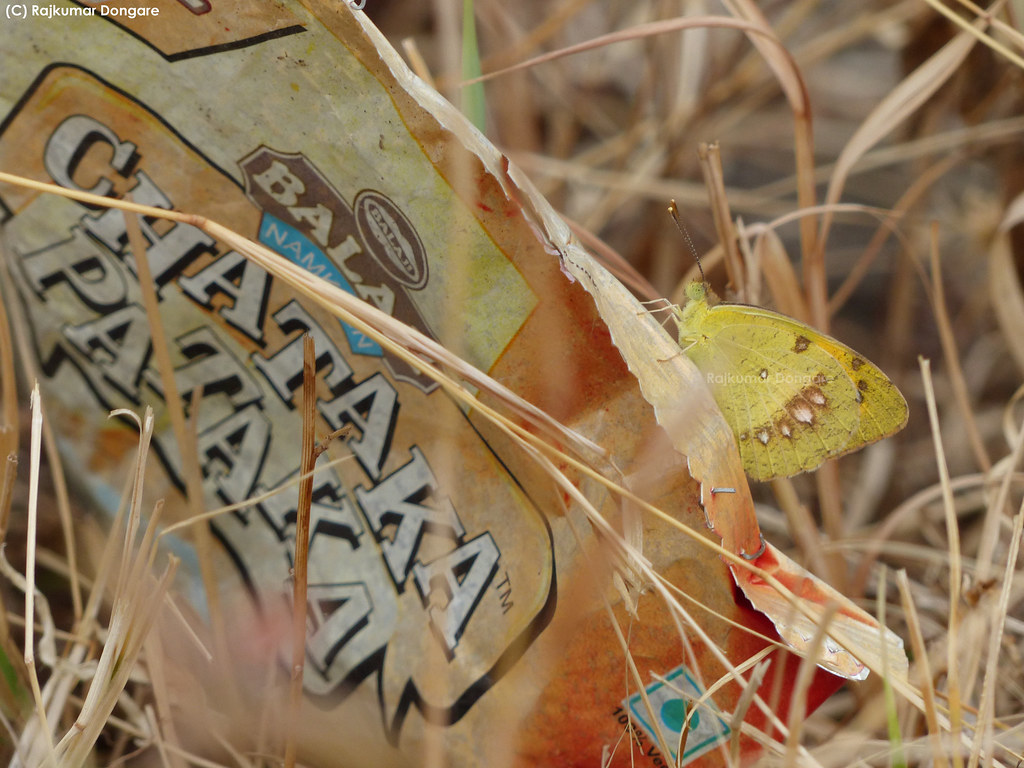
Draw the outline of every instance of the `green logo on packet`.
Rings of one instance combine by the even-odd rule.
[[[639,692],[628,698],[623,704],[633,722],[643,728],[653,745],[658,745],[658,729],[671,751],[672,762],[685,765],[726,740],[730,734],[730,728],[718,714],[713,702],[706,700],[698,709],[692,709],[693,703],[703,695],[703,691],[693,679],[685,666],[680,666],[664,677],[664,682],[657,681],[649,685],[645,690],[651,708],[658,719],[658,728],[651,722],[650,713]],[[676,756],[687,713],[690,709],[689,727],[682,755]]]

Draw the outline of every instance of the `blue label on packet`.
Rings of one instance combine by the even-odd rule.
[[[297,265],[353,295],[358,296],[355,290],[331,260],[319,248],[297,229],[269,214],[263,213],[259,233],[259,241]],[[359,331],[340,322],[353,353],[365,356],[382,357],[383,353],[379,345]]]
[[[680,666],[663,678],[647,686],[645,690],[650,706],[650,711],[639,692],[628,698],[623,704],[634,723],[643,728],[654,744],[659,744],[658,735],[659,730],[671,752],[671,756],[677,765],[685,765],[728,739],[731,730],[726,723],[718,714],[711,699],[706,700],[689,714],[689,729],[681,757],[677,754],[688,709],[701,697],[703,691],[690,675],[685,666]],[[651,711],[658,720],[657,728],[651,721]]]

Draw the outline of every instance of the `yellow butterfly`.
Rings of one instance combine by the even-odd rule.
[[[688,303],[682,308],[673,308],[679,331],[679,344],[705,376],[715,399],[736,436],[745,471],[753,480],[765,480],[789,476],[818,467],[827,459],[848,453],[899,431],[908,419],[907,402],[892,382],[872,363],[838,341],[792,318],[758,307],[740,304],[709,304],[709,287],[699,280],[687,286]]]

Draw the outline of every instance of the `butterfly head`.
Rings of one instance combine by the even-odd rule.
[[[708,299],[714,296],[705,282],[696,279],[686,287],[687,303],[682,307],[675,306],[674,312],[677,325],[679,329],[679,344],[685,348],[702,337],[701,330],[710,307]]]
[[[707,301],[710,291],[708,285],[704,282],[700,280],[694,280],[686,287],[686,296],[690,302],[696,302]]]

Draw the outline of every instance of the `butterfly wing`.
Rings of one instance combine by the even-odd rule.
[[[831,337],[820,334],[819,344],[841,363],[856,386],[861,397],[859,425],[845,452],[854,450],[888,436],[902,429],[908,419],[908,407],[905,399],[899,390],[879,368],[845,345]]]
[[[860,428],[861,398],[854,380],[828,347],[816,342],[822,335],[780,314],[742,305],[721,304],[695,316],[697,323],[681,330],[681,341],[688,355],[703,372],[719,405],[735,434],[747,475],[758,480],[785,477],[815,468],[830,457],[845,453]]]
[[[832,337],[814,330],[786,316],[757,307],[750,307],[743,305],[721,305],[724,307],[738,307],[744,310],[748,318],[762,318],[794,334],[801,334],[810,339],[813,345],[821,348],[840,364],[857,389],[859,404],[859,421],[858,428],[841,454],[856,450],[897,432],[905,426],[908,416],[908,406],[901,392],[879,368],[854,350]]]

